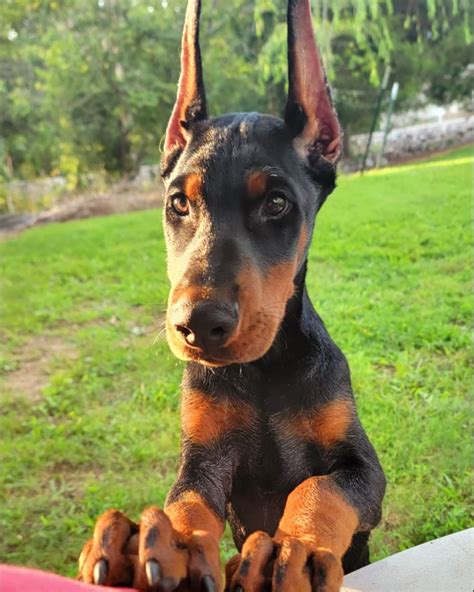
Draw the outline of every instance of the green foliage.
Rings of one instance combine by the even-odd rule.
[[[74,574],[77,556],[98,514],[109,507],[119,507],[135,518],[148,503],[162,503],[175,475],[178,459],[179,415],[177,410],[181,366],[169,352],[161,329],[167,294],[163,236],[159,211],[151,211],[31,229],[0,247],[2,287],[1,309],[3,344],[0,360],[2,411],[0,418],[0,555],[4,561]],[[472,147],[422,163],[339,179],[339,186],[321,212],[309,258],[308,289],[331,334],[349,358],[360,416],[377,450],[389,480],[383,522],[373,535],[372,548],[374,559],[469,526],[472,479],[470,330],[473,312],[471,295],[472,237],[469,219]],[[40,361],[47,380],[40,396],[32,399],[30,390],[17,387],[18,373],[32,374],[31,359],[42,340],[56,345],[56,354]],[[232,553],[229,536],[223,547],[226,558]]]
[[[179,68],[179,47],[186,0],[102,0],[87,2],[80,0],[4,0],[0,28],[0,66],[3,74],[0,84],[0,177],[4,180],[12,177],[31,178],[41,175],[63,174],[71,187],[86,183],[90,169],[132,175],[143,161],[159,161],[159,146],[175,97]],[[314,0],[313,7],[318,37],[346,132],[367,130],[383,66],[390,62],[394,67],[394,74],[402,83],[401,103],[413,100],[422,90],[439,102],[468,96],[471,82],[464,74],[470,59],[470,0],[333,0]],[[202,44],[210,108],[213,114],[233,110],[258,110],[280,115],[286,100],[286,0],[216,0],[204,3]]]
[[[472,74],[467,76],[467,68],[472,56],[471,33],[472,3],[443,0],[419,0],[412,2],[392,0],[319,0],[313,3],[314,23],[320,49],[333,88],[336,105],[346,133],[365,131],[369,128],[377,97],[377,89],[388,64],[392,69],[392,79],[401,82],[401,91],[397,107],[402,108],[415,103],[423,93],[429,100],[440,102],[469,99],[472,86]],[[285,3],[279,0],[256,0],[257,31],[265,40],[259,62],[263,85],[280,88],[278,103],[283,105],[285,98],[286,68],[286,54]]]
[[[16,48],[13,55],[20,65],[32,67],[31,81],[11,80],[13,98],[11,107],[13,111],[25,106],[30,95],[37,102],[40,122],[35,127],[43,144],[49,145],[51,151],[45,162],[34,162],[35,173],[61,172],[77,183],[79,175],[100,164],[108,170],[133,171],[147,153],[158,159],[157,133],[163,130],[164,113],[171,109],[175,83],[173,76],[176,68],[180,29],[179,18],[159,2],[142,3],[120,2],[85,3],[72,0],[67,2],[34,5],[28,7],[18,29],[18,37],[10,44]],[[21,160],[21,150],[13,142],[12,153],[14,160]],[[34,26],[32,42],[29,36],[31,26]],[[19,88],[22,92],[20,98],[14,94]]]

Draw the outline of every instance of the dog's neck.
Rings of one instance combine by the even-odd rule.
[[[287,304],[285,315],[275,339],[268,352],[261,358],[252,362],[212,368],[196,363],[190,362],[187,367],[188,378],[183,381],[195,384],[212,385],[215,393],[225,392],[229,396],[260,402],[264,409],[279,412],[287,408],[296,409],[311,409],[319,397],[324,395],[324,387],[315,391],[304,388],[306,377],[325,367],[328,357],[334,354],[332,342],[312,304],[306,289],[305,281],[307,264],[306,260],[295,278],[295,293]],[[284,384],[293,384],[293,390],[284,395]]]

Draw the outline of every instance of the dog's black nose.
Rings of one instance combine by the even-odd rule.
[[[198,348],[207,351],[211,351],[216,348],[222,347],[230,338],[237,326],[239,318],[237,303],[228,303],[222,304],[212,300],[196,303],[190,308],[182,310],[181,314],[174,315],[174,319],[175,329],[189,346]]]

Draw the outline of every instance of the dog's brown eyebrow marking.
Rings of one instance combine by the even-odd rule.
[[[267,171],[263,170],[254,170],[249,173],[246,179],[246,183],[247,193],[250,198],[257,198],[262,196],[267,188],[268,179],[268,175]]]
[[[191,173],[184,179],[183,186],[184,192],[186,196],[191,202],[196,200],[202,196],[204,185],[204,181],[203,176],[199,173]]]

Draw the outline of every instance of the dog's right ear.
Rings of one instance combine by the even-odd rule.
[[[193,123],[207,118],[207,108],[202,69],[201,55],[199,43],[199,24],[201,9],[201,0],[188,0],[182,39],[181,56],[181,72],[178,85],[177,98],[166,131],[164,146],[165,158],[168,162],[168,170],[170,161],[175,162],[180,153],[185,147],[189,138],[189,131]]]

